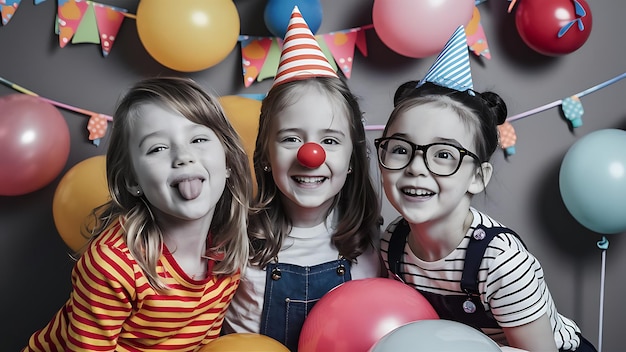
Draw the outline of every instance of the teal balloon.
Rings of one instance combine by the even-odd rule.
[[[391,351],[404,352],[460,351],[467,352],[500,352],[501,350],[496,343],[480,331],[474,328],[455,321],[439,319],[440,320],[421,320],[403,325],[393,330],[384,336],[373,346],[369,352],[387,352]]]
[[[626,231],[626,131],[615,129],[605,129],[593,132],[581,138],[569,148],[563,159],[559,174],[559,185],[561,196],[568,211],[580,224],[593,231],[602,234],[613,234]]]
[[[320,0],[268,0],[264,12],[264,20],[267,28],[273,35],[282,39],[284,39],[293,9],[296,5],[312,33],[315,34],[321,26],[323,12]]]

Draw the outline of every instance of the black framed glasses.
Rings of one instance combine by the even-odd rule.
[[[480,163],[478,156],[464,148],[453,144],[443,142],[424,145],[419,145],[399,137],[384,137],[375,139],[374,143],[376,148],[380,165],[386,169],[393,170],[399,170],[408,166],[412,161],[417,150],[421,151],[426,168],[432,173],[439,176],[448,176],[452,175],[458,171],[465,156],[468,156]]]

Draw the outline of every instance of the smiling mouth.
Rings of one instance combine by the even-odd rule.
[[[190,179],[185,179],[177,181],[172,184],[172,187],[177,188],[179,193],[183,198],[187,200],[191,200],[196,198],[200,195],[202,188],[202,184],[204,180],[200,178],[188,178]]]
[[[408,196],[413,197],[431,197],[435,195],[435,193],[427,190],[422,189],[408,188],[404,188],[400,190],[402,191],[402,193]]]
[[[316,184],[320,184],[326,180],[328,178],[321,176],[313,177],[297,176],[293,176],[292,179],[298,183],[303,184],[309,185]]]

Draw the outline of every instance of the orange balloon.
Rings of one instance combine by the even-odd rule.
[[[215,65],[223,60],[234,48],[238,41],[240,29],[240,21],[238,12],[232,0],[181,0],[177,1],[165,0],[146,0],[139,2],[136,12],[136,24],[139,37],[146,51],[157,61],[163,65],[174,70],[185,72],[199,71]]]
[[[101,155],[86,159],[77,164],[64,174],[56,189],[53,200],[53,215],[56,228],[65,243],[74,251],[81,249],[88,241],[81,231],[86,225],[90,225],[90,216],[92,209],[110,200],[106,178],[106,165],[105,156]]]
[[[265,335],[250,333],[235,333],[222,336],[218,338],[201,348],[198,352],[247,352],[251,351],[260,352],[289,352],[288,348],[276,340]]]
[[[252,179],[255,180],[253,160],[253,153],[255,148],[257,133],[258,133],[261,102],[255,99],[238,96],[223,96],[219,98],[221,104],[227,117],[243,141],[245,151],[248,155],[250,167],[252,172]],[[255,195],[257,188],[256,181],[253,184]]]

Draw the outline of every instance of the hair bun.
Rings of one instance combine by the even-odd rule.
[[[502,98],[497,94],[493,92],[484,92],[480,94],[483,99],[488,103],[488,106],[496,120],[498,125],[503,124],[506,120],[508,112],[506,104]]]

